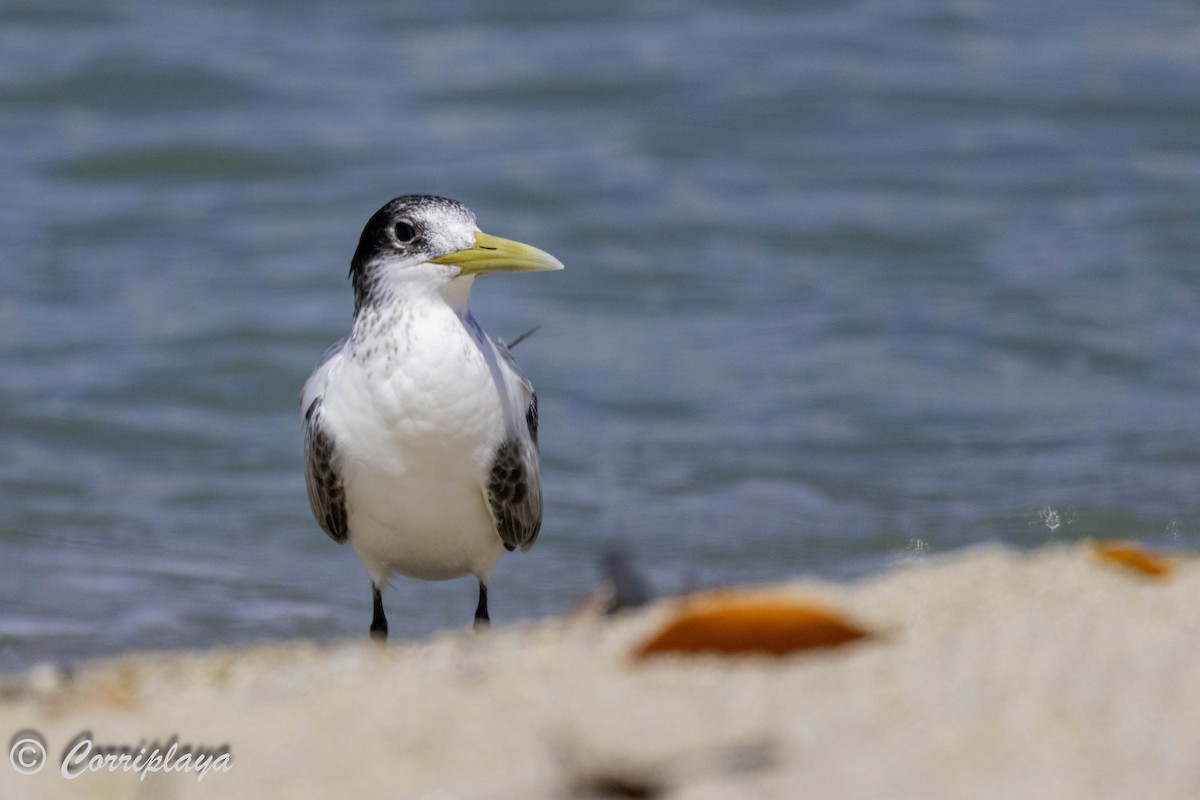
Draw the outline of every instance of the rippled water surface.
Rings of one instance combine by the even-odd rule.
[[[363,221],[390,196],[419,191],[466,201],[488,231],[537,244],[568,264],[561,274],[486,277],[475,289],[476,316],[500,337],[542,326],[516,353],[540,390],[546,512],[542,537],[529,555],[505,557],[492,580],[496,623],[563,612],[594,585],[599,550],[623,542],[661,590],[804,574],[847,575],[988,540],[1025,546],[1090,536],[1142,537],[1167,548],[1200,546],[1200,12],[1192,3],[986,2],[291,3],[17,0],[0,5],[0,227],[4,282],[0,315],[0,670],[139,648],[365,635],[371,606],[366,577],[349,548],[334,546],[311,521],[303,489],[298,390],[325,347],[348,329],[352,299],[345,273]],[[473,584],[399,582],[387,598],[394,633],[405,637],[470,623]]]

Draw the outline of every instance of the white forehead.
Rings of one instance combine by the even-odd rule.
[[[471,246],[474,242],[474,233],[478,230],[475,215],[461,203],[447,198],[422,195],[412,195],[397,198],[387,205],[391,224],[407,221],[417,227],[423,237],[426,250],[437,253],[448,253]]]
[[[470,210],[460,204],[453,203],[424,204],[414,207],[412,214],[414,220],[422,223],[427,249],[436,252],[452,252],[472,246],[475,240],[474,235],[478,229],[475,216]]]

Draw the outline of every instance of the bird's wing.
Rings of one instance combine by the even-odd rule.
[[[342,342],[328,350],[322,362],[306,383],[302,395],[302,406],[305,441],[305,475],[308,498],[313,515],[320,526],[335,542],[344,543],[349,534],[344,488],[336,463],[334,443],[329,431],[323,426],[322,411],[322,397],[329,372],[340,357]]]
[[[511,418],[506,421],[506,438],[501,442],[494,455],[485,491],[498,533],[507,549],[512,550],[519,546],[526,551],[532,546],[539,532],[543,509],[537,436],[538,415],[536,395],[531,384],[503,342],[492,340],[500,379],[498,388],[508,399],[503,404]]]

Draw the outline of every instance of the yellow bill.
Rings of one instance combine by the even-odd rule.
[[[456,266],[465,274],[479,274],[502,271],[512,272],[549,271],[563,269],[564,265],[553,256],[537,248],[515,241],[493,236],[482,232],[476,232],[474,246],[432,260],[432,263]]]

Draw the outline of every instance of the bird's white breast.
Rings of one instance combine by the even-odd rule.
[[[473,574],[485,579],[503,550],[483,491],[494,453],[505,433],[499,395],[484,358],[459,314],[438,298],[417,298],[381,311],[370,310],[359,319],[339,358],[329,365],[321,407],[341,460],[340,470],[346,491],[351,544],[374,580],[381,585],[392,571],[418,578],[441,579]]]

